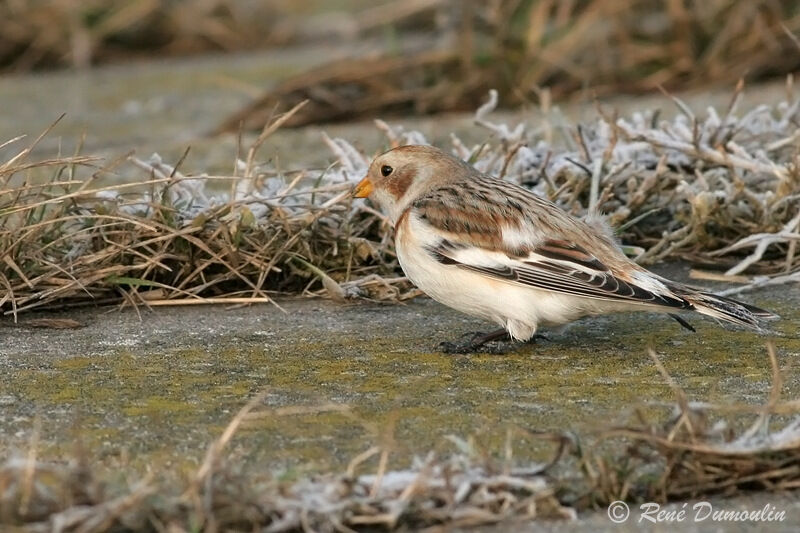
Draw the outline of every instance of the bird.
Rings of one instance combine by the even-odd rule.
[[[502,339],[525,342],[534,338],[540,325],[557,326],[584,317],[618,312],[645,311],[666,313],[690,330],[695,331],[677,312],[693,312],[762,332],[761,320],[779,318],[773,313],[742,302],[667,279],[645,269],[626,256],[603,218],[595,215],[580,220],[553,203],[514,183],[486,175],[467,163],[435,147],[426,145],[398,146],[379,155],[370,164],[366,175],[353,189],[354,198],[369,198],[385,213],[394,226],[396,257],[407,277],[428,296],[449,307],[501,326],[488,334],[476,334],[465,343],[442,343],[444,351],[463,353],[475,351],[487,342]]]

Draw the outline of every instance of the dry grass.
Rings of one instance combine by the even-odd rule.
[[[572,519],[577,511],[604,507],[615,500],[665,502],[719,495],[730,496],[753,490],[783,491],[800,487],[800,403],[780,401],[781,380],[773,345],[767,346],[773,368],[773,389],[765,406],[714,406],[688,400],[653,355],[656,363],[676,392],[675,414],[665,425],[641,418],[637,423],[599,435],[540,434],[515,428],[532,439],[548,439],[559,443],[552,461],[546,464],[515,465],[509,444],[501,459],[468,441],[452,438],[458,449],[449,456],[417,458],[407,470],[386,470],[385,450],[373,445],[353,460],[345,471],[292,482],[280,482],[267,475],[259,475],[226,458],[226,447],[235,437],[238,429],[251,418],[290,416],[296,411],[290,408],[270,409],[263,406],[263,396],[256,396],[236,415],[220,437],[210,445],[201,467],[178,487],[158,482],[151,476],[124,485],[104,479],[96,473],[84,452],[67,462],[44,461],[36,456],[36,428],[27,455],[7,459],[0,467],[0,524],[26,526],[26,531],[98,532],[105,531],[277,531],[373,531],[377,529],[423,528],[442,525],[466,527],[521,520]],[[360,474],[375,456],[381,456],[374,474]],[[755,419],[749,429],[738,432],[727,425],[738,426],[749,416]],[[769,424],[769,416],[793,415],[785,424]],[[347,412],[346,406],[326,405],[318,409]],[[615,452],[604,443],[613,438]]]
[[[408,27],[433,29],[434,8],[443,4],[443,0],[386,1],[379,3],[369,0],[308,0],[299,3],[280,0],[257,1],[247,0],[10,0],[0,3],[0,69],[19,72],[58,67],[83,67],[144,57],[182,56],[205,53],[233,52],[282,46],[287,44],[340,41],[373,34],[391,23],[401,29]]]
[[[703,87],[711,83],[729,84],[746,75],[751,80],[790,73],[800,67],[797,50],[800,27],[800,2],[763,0],[664,1],[654,0],[594,0],[561,2],[556,0],[388,0],[377,6],[372,2],[352,0],[295,6],[290,2],[254,2],[246,0],[85,0],[13,0],[0,3],[0,68],[17,71],[56,66],[82,66],[140,56],[184,55],[193,53],[246,50],[297,43],[322,42],[371,37],[386,51],[379,57],[333,64],[287,81],[223,125],[235,131],[241,118],[254,130],[263,127],[276,101],[288,109],[303,99],[312,100],[304,112],[295,116],[289,125],[403,113],[474,109],[489,88],[499,89],[505,105],[536,100],[536,87],[549,87],[556,98],[590,88],[598,94],[651,91],[660,85],[672,90]],[[343,9],[336,17],[325,12],[336,7]]]
[[[237,0],[185,0],[177,1],[155,0],[12,0],[0,3],[0,67],[10,70],[21,71],[54,66],[87,66],[91,64],[147,55],[183,55],[201,52],[246,50],[270,44],[275,34],[276,11],[266,2],[245,2]]]
[[[505,106],[539,101],[543,86],[557,99],[590,89],[597,95],[650,92],[662,86],[670,90],[707,87],[711,84],[732,84],[745,75],[750,80],[788,74],[800,68],[799,42],[800,24],[800,2],[719,0],[709,1],[607,0],[574,1],[542,0],[502,0],[486,2],[456,0],[423,3],[425,8],[438,3],[442,22],[437,46],[414,51],[413,38],[401,41],[404,46],[363,59],[334,62],[286,80],[219,125],[221,131],[237,131],[241,122],[251,129],[261,128],[274,108],[285,109],[306,98],[311,103],[287,125],[294,126],[358,118],[464,110],[476,107],[490,88],[498,89]]]
[[[748,491],[784,491],[800,488],[800,419],[797,415],[800,404],[797,400],[781,402],[782,381],[774,344],[768,343],[767,348],[772,371],[772,386],[767,403],[762,406],[732,405],[713,405],[702,402],[690,402],[668,374],[652,349],[650,354],[665,379],[674,389],[677,402],[672,415],[664,425],[648,424],[641,413],[637,413],[637,426],[614,429],[601,436],[601,441],[612,441],[623,446],[624,454],[613,457],[590,452],[581,456],[581,466],[591,491],[580,501],[584,504],[605,505],[617,500],[626,500],[662,502],[702,498],[711,495],[729,496]],[[776,415],[791,415],[779,430],[771,430],[770,419]],[[736,431],[729,422],[740,424],[750,416],[753,422],[745,429]]]
[[[258,152],[271,134],[303,107],[274,119],[239,161],[235,176],[187,176],[159,159],[124,158],[104,165],[94,157],[78,155],[45,160],[33,159],[35,142],[0,167],[0,307],[6,315],[36,309],[114,303],[138,306],[223,303],[238,304],[269,301],[274,292],[325,295],[341,301],[350,298],[398,301],[417,295],[396,265],[389,222],[367,203],[350,199],[351,186],[363,176],[371,156],[359,152],[343,139],[326,139],[338,162],[325,170],[285,174],[258,162]],[[549,107],[542,108],[547,118],[536,131],[491,122],[497,94],[476,113],[476,124],[493,137],[481,146],[467,147],[454,136],[452,150],[484,171],[520,183],[577,215],[598,211],[606,214],[632,255],[645,264],[672,258],[685,258],[697,264],[695,276],[745,284],[731,291],[798,280],[800,265],[795,246],[800,237],[798,128],[800,124],[800,103],[788,85],[786,103],[741,111],[736,108],[740,86],[727,109],[696,116],[675,100],[682,113],[670,121],[659,121],[655,113],[643,112],[623,120],[607,115],[593,123],[570,125]],[[402,132],[378,121],[389,145],[426,142],[419,132]],[[119,185],[97,186],[101,176],[111,173],[131,179]]]
[[[325,271],[346,271],[346,278],[367,276],[377,268],[364,264],[366,259],[382,254],[379,262],[388,262],[386,247],[364,240],[370,223],[348,216],[350,184],[305,172],[289,176],[262,170],[255,162],[255,151],[288,115],[275,121],[255,143],[241,164],[242,176],[186,176],[156,158],[146,162],[134,158],[119,160],[101,168],[96,158],[79,156],[29,162],[32,146],[26,148],[0,168],[0,308],[14,314],[34,308],[118,302],[145,306],[220,303],[238,304],[270,301],[269,291],[300,292]],[[362,280],[379,298],[403,298],[395,279]],[[130,171],[139,174],[131,183],[99,187],[97,183],[106,173]],[[227,193],[214,196],[205,188],[208,182],[224,183]],[[51,172],[45,181],[38,182],[32,171],[42,180],[42,170]]]

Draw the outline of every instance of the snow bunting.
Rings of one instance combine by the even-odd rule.
[[[655,311],[669,314],[685,327],[692,329],[676,312],[693,311],[732,323],[759,329],[759,319],[774,318],[773,314],[753,306],[667,280],[634,263],[623,253],[601,220],[579,220],[552,203],[515,184],[485,175],[466,163],[434,147],[419,145],[397,147],[378,156],[371,164],[366,177],[355,187],[354,197],[369,197],[387,213],[396,228],[395,241],[398,260],[409,279],[428,295],[447,306],[500,325],[502,329],[474,340],[465,347],[448,346],[459,351],[469,351],[506,333],[514,340],[531,340],[540,324],[558,325],[586,316],[625,311]]]

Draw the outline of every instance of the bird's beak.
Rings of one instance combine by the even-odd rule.
[[[353,192],[353,197],[358,198],[364,198],[369,196],[373,191],[373,185],[368,175],[357,184]]]

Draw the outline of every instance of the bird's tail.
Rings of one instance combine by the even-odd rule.
[[[758,330],[762,330],[762,321],[777,319],[779,316],[767,310],[729,298],[678,284],[670,284],[669,288],[677,295],[683,298],[694,306],[694,310],[702,314],[728,322]]]

